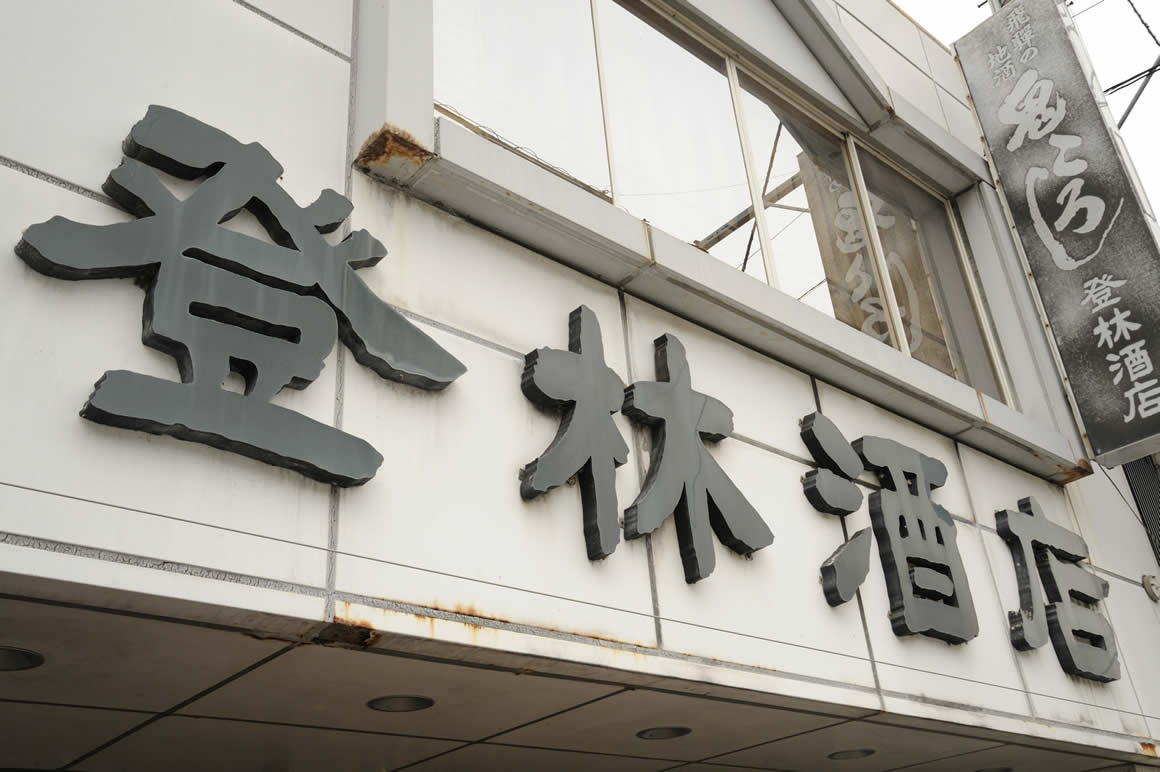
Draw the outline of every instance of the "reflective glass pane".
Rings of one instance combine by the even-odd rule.
[[[770,250],[780,289],[876,339],[889,343],[889,332],[884,307],[874,278],[869,246],[855,196],[848,179],[842,141],[745,76],[742,80],[743,114],[755,163],[763,174],[763,197]]]
[[[586,0],[434,0],[434,92],[436,102],[511,144],[598,190],[610,190],[590,6]]]
[[[712,255],[759,278],[765,279],[757,238],[749,239],[749,229],[728,225],[738,220],[751,221],[751,204],[724,61],[669,29],[661,31],[633,13],[610,0],[597,0],[598,21],[617,200],[628,211],[676,237],[702,247]],[[641,5],[632,8],[645,13]]]
[[[859,159],[871,198],[876,225],[881,239],[910,350],[914,357],[997,398],[999,390],[984,342],[979,320],[972,304],[944,200],[932,195],[868,152],[859,152]]]

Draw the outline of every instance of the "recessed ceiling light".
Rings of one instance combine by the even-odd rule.
[[[41,666],[45,661],[43,656],[36,652],[14,647],[0,646],[0,671],[15,671],[31,669]]]
[[[427,709],[433,706],[435,701],[431,698],[425,696],[411,695],[390,695],[371,699],[366,706],[376,711],[387,712],[413,712]]]
[[[637,732],[636,736],[641,739],[648,740],[665,740],[679,738],[690,734],[692,730],[690,728],[681,726],[664,726],[649,728]]]
[[[864,748],[862,749],[854,749],[838,751],[827,755],[830,760],[852,760],[865,758],[876,754],[876,749]]]

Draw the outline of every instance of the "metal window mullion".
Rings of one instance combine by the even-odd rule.
[[[754,165],[747,130],[745,124],[736,61],[730,56],[726,56],[726,71],[734,112],[735,119],[751,201],[767,283],[776,289],[780,289],[773,257],[762,200],[764,180]]]
[[[1003,401],[1014,409],[1016,405],[1005,362],[1001,355],[991,317],[986,308],[978,285],[973,267],[968,260],[966,246],[951,202],[944,198],[944,203],[959,258],[960,266],[967,284],[971,304],[983,334],[985,346],[998,382]]]
[[[600,41],[597,5],[597,0],[590,0],[590,11],[593,35],[595,61],[597,69],[598,87],[606,152],[606,158],[609,177],[610,193],[614,205],[620,205],[615,177],[612,142],[610,131],[610,125],[606,95],[604,66]]]
[[[853,136],[848,134],[845,139],[846,147],[846,158],[850,182],[855,194],[869,246],[871,267],[887,314],[886,320],[894,347],[909,357],[911,353],[900,311],[890,276],[885,254],[877,228],[870,197],[858,159],[857,147]]]

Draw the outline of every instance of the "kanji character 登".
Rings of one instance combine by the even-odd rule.
[[[106,193],[139,220],[102,226],[86,225],[57,217],[27,229],[15,252],[33,269],[61,279],[133,277],[146,285],[142,342],[176,358],[181,383],[125,371],[105,372],[80,413],[100,423],[200,442],[295,470],[318,481],[355,486],[371,478],[383,459],[367,442],[268,401],[281,388],[303,389],[319,375],[325,358],[339,336],[360,362],[385,378],[429,389],[443,389],[465,371],[463,365],[373,293],[354,270],[376,264],[387,253],[382,244],[361,229],[333,246],[321,237],[336,230],[352,211],[349,200],[326,189],[312,205],[302,208],[277,184],[283,168],[259,143],[243,144],[217,129],[171,109],[152,105],[122,145],[126,157],[102,185]],[[270,242],[220,227],[246,208],[268,232]],[[202,180],[184,201],[169,192],[153,168],[186,180]],[[220,388],[231,370],[245,379],[244,396]]]
[[[819,413],[811,413],[800,421],[800,436],[819,466],[802,477],[803,490],[807,499],[816,510],[843,517],[859,509],[864,496],[853,481],[865,470],[861,458],[832,421]],[[864,528],[837,548],[822,564],[820,569],[824,594],[830,606],[837,606],[852,599],[868,573],[870,549],[870,528]]]
[[[1092,314],[1107,307],[1120,302],[1121,298],[1113,295],[1113,291],[1126,284],[1126,280],[1115,280],[1111,274],[1104,274],[1103,276],[1090,279],[1083,283],[1084,296],[1081,301],[1082,305],[1092,304]]]
[[[1110,320],[1098,316],[1097,324],[1093,331],[1093,335],[1097,337],[1097,348],[1107,347],[1112,348],[1114,343],[1124,340],[1131,340],[1131,333],[1140,330],[1141,324],[1129,321],[1131,312],[1125,309],[1115,308]]]
[[[1114,636],[1107,621],[1093,606],[1108,595],[1108,583],[1085,570],[1080,563],[1089,556],[1087,545],[1081,537],[1047,520],[1033,496],[1019,500],[1019,511],[1003,510],[995,512],[997,531],[1010,548],[1018,584],[1020,609],[1008,612],[1011,642],[1017,650],[1026,651],[1042,646],[1050,639],[1062,668],[1070,674],[1104,682],[1116,680],[1121,676]]]
[[[563,409],[563,415],[556,435],[547,449],[520,472],[521,494],[527,501],[577,476],[580,484],[584,531],[589,559],[605,558],[614,551],[619,541],[619,515],[615,485],[615,469],[627,461],[628,447],[610,416],[619,410],[623,401],[624,384],[616,373],[605,364],[601,332],[596,315],[587,306],[579,306],[569,316],[569,352],[544,347],[526,354],[521,386],[528,399],[541,406]]]
[[[654,532],[671,514],[675,517],[686,581],[692,583],[709,576],[716,564],[710,528],[720,541],[738,554],[747,555],[772,543],[773,534],[758,513],[704,447],[704,441],[721,441],[733,430],[732,411],[720,401],[692,390],[690,372],[684,347],[676,337],[668,333],[654,340],[656,382],[637,381],[626,389],[622,412],[634,421],[652,427],[653,445],[648,472],[640,494],[625,512],[624,526],[627,539]]]
[[[949,513],[931,500],[931,491],[945,484],[947,470],[943,464],[895,441],[876,437],[864,437],[853,444],[868,468],[876,472],[884,489],[870,495],[870,514],[890,598],[892,627],[897,635],[923,634],[952,643],[963,643],[978,635],[978,623],[964,567],[957,548],[955,523]]]

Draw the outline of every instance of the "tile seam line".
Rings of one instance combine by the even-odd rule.
[[[357,64],[360,0],[351,0],[351,32],[350,47],[351,55],[348,78],[346,148],[344,168],[344,194],[348,202],[353,196],[353,181],[354,133],[358,68]],[[341,491],[338,486],[331,485],[328,497],[327,548],[325,567],[326,598],[324,602],[323,617],[326,622],[333,622],[335,604],[334,597],[337,581],[337,550],[339,542],[340,513],[342,501]],[[341,431],[344,416],[346,345],[338,345],[335,355],[335,370],[333,426]],[[344,239],[350,236],[352,226],[349,215],[343,222],[341,233]]]
[[[535,724],[604,700],[630,690],[626,688],[619,688],[594,698],[589,699],[563,709],[546,714],[537,718],[492,734],[476,740],[468,741],[464,744],[394,768],[393,772],[397,772],[423,764],[431,760],[467,749],[476,745],[485,744],[490,740]]]
[[[1025,720],[1030,718],[1033,722],[1047,724],[1054,727],[1081,731],[1119,739],[1127,739],[1137,742],[1144,735],[1134,735],[1078,723],[1074,724],[1040,716],[1031,716],[1003,711],[988,709],[988,715]],[[889,690],[882,690],[884,695],[918,704],[931,704],[948,708],[976,712],[977,710],[966,704],[930,698],[916,698],[917,696]],[[1085,703],[1080,703],[1098,709],[1138,716],[1142,714]],[[870,718],[869,723],[878,723],[890,726],[900,726],[884,721],[874,721]],[[979,729],[986,729],[986,727],[972,727]],[[919,715],[912,718],[924,718]],[[921,728],[908,726],[904,728]],[[1048,697],[1052,695],[1038,695]]]
[[[0,544],[90,559],[186,576],[201,578],[315,598],[325,598],[327,591],[322,587],[273,579],[176,561],[155,558],[4,531],[0,531]],[[338,601],[456,621],[566,639],[598,646],[613,647],[626,646],[642,653],[656,653],[666,650],[626,643],[604,641],[577,633],[565,633],[530,625],[449,612],[441,609],[340,591],[333,593]],[[856,655],[816,648],[788,641],[781,641],[674,619],[664,619],[670,622],[814,652],[823,655],[866,661]],[[522,588],[494,584],[466,577],[450,576],[456,579],[483,583],[496,587],[652,619],[652,613],[604,606],[562,596],[549,595]],[[813,680],[812,676],[755,667],[753,671],[799,680]],[[393,563],[399,567],[423,571],[429,570]],[[678,656],[696,656],[670,652]],[[114,559],[118,557],[131,559],[125,561]]]
[[[652,543],[652,537],[649,533],[645,538],[646,566],[649,579],[656,649],[664,649],[663,633],[660,609],[659,594],[655,566],[655,556]],[[626,292],[618,287],[617,291],[625,358],[625,369],[629,384],[635,383],[635,374],[632,359],[632,350],[629,318]],[[638,482],[642,485],[647,476],[643,465],[642,429],[630,421],[633,453]],[[651,230],[646,226],[646,237],[651,258],[653,253]]]
[[[979,546],[982,551],[983,561],[986,566],[990,580],[991,587],[1001,610],[1007,611],[996,576],[990,553],[982,531],[979,531]],[[1037,718],[1037,714],[1027,678],[1018,651],[1012,646],[1014,652],[1011,656],[1025,696],[1029,716]],[[954,455],[959,467],[959,472],[965,483],[967,477],[966,466],[963,462],[960,443],[956,440],[953,444]],[[974,513],[975,508],[974,499],[969,485],[964,485],[968,504]]]
[[[347,593],[337,592],[336,596],[380,608],[411,613],[417,613],[456,622],[462,622],[541,637],[580,643],[685,661],[704,662],[728,669],[787,678],[791,680],[837,686],[867,693],[874,693],[878,691],[873,688],[784,671],[777,671],[739,663],[723,662],[693,655],[625,643],[593,639],[581,634],[560,632],[524,624],[505,622],[444,611],[439,609],[392,601],[386,601]],[[1121,710],[1079,701],[1053,695],[1034,692],[1027,692],[1038,696],[1133,715],[1160,720],[1160,716],[1152,716],[1146,713]],[[887,665],[930,674],[938,675],[996,688],[1020,691],[1011,687],[972,680],[890,663],[882,662]],[[291,588],[302,588],[313,597],[321,597],[323,592],[322,588],[312,588],[307,585],[293,585],[289,583],[280,583]],[[913,695],[887,690],[881,690],[885,694],[914,702]],[[950,707],[958,709],[971,709],[969,705],[947,702]],[[746,637],[744,633],[722,630],[716,631]],[[183,565],[196,569],[200,567],[169,562],[165,565]],[[1072,724],[1060,723],[1059,726],[1075,728]],[[229,579],[217,579],[213,577],[205,577],[221,581],[232,581]],[[197,575],[174,571],[183,575]],[[852,655],[838,655],[857,659]],[[248,586],[256,586],[249,583],[242,583]],[[651,689],[655,691],[667,691],[660,689]],[[166,570],[164,567],[153,570]],[[769,641],[773,643],[783,643],[778,641]],[[835,654],[824,651],[820,653]],[[234,574],[240,577],[247,575]]]
[[[232,0],[235,4],[245,9],[321,49],[347,63],[351,63],[352,57],[344,54],[294,26],[282,20],[276,16],[244,0]]]
[[[22,534],[0,531],[0,543],[75,556],[80,549],[92,554],[78,556],[187,576],[192,576],[310,597],[327,597],[325,588],[174,561]],[[880,664],[901,669],[1009,691],[1021,691],[1031,695],[1100,708],[1104,706],[1072,699],[910,666],[751,634],[662,616],[661,621],[837,657],[863,662]],[[426,616],[448,615],[448,619],[476,624],[487,623],[511,624],[468,615],[458,615],[433,608],[341,591],[334,591],[335,600],[390,610],[399,610],[411,613],[426,611]],[[431,573],[451,578],[632,615],[653,618],[651,613],[607,606],[586,601],[434,571],[430,569],[340,553],[345,556],[381,562],[397,567]],[[755,672],[778,675],[786,678],[812,680],[811,676],[756,667]],[[579,634],[563,634],[574,640],[599,645],[608,643]],[[547,632],[547,628],[519,624],[515,627]],[[122,562],[106,556],[127,557],[141,562]],[[660,648],[634,647],[650,653],[666,650]],[[1134,715],[1148,715],[1144,713],[1105,708]],[[14,537],[31,543],[17,544],[10,541]]]
[[[159,712],[137,725],[108,740],[57,769],[67,770],[79,763],[117,744],[123,740],[166,717],[171,716],[181,709],[243,677],[299,646],[292,643],[266,656],[172,706],[167,710]]]

